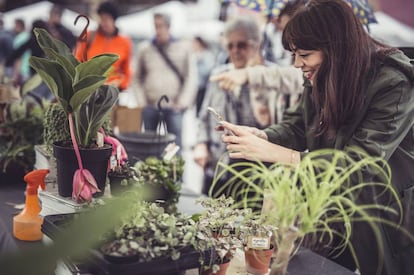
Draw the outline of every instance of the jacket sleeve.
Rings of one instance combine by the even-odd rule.
[[[121,71],[123,72],[123,76],[122,81],[120,85],[121,88],[124,89],[128,88],[131,82],[131,67],[130,60],[132,56],[132,42],[129,38],[125,38],[125,58],[122,62],[121,67]]]
[[[345,127],[339,137],[339,147],[341,142],[348,146],[354,145],[362,148],[371,155],[380,156],[388,160],[394,152],[400,145],[407,134],[413,128],[414,120],[414,92],[413,85],[401,72],[394,70],[386,70],[379,74],[371,89],[374,93],[366,99],[370,100],[367,105],[367,109],[363,117],[358,117],[361,121],[353,132],[351,131],[352,135],[347,143],[346,132],[349,130]]]
[[[144,81],[146,73],[144,57],[145,53],[145,49],[144,44],[145,46],[146,42],[141,43],[143,44],[138,45],[137,49],[135,73],[136,83],[135,91],[139,106],[146,106],[147,104],[147,100],[146,95],[143,88]]]
[[[207,88],[199,114],[199,119],[197,135],[196,140],[196,144],[204,143],[208,145],[210,142],[210,131],[214,131],[211,127],[209,118],[209,114],[207,110],[208,106],[212,105],[211,102],[215,92],[219,92],[213,87],[216,86],[212,83],[208,83]]]
[[[257,66],[245,68],[247,69],[248,80],[251,87],[259,86],[274,89],[280,92],[288,94],[300,94],[303,90],[303,83],[304,81],[302,71],[292,66],[280,66],[275,64],[269,67],[261,66]]]
[[[76,46],[73,51],[74,51],[74,54],[76,58],[80,61],[82,61],[83,57],[83,54],[86,49],[86,43],[82,42],[77,41]]]
[[[309,95],[311,89],[305,89],[304,93],[299,102],[289,109],[285,111],[283,119],[280,123],[272,125],[264,130],[267,135],[269,141],[276,144],[294,149],[299,151],[303,151],[307,149],[306,135],[305,130],[305,122],[306,116],[304,111],[305,105],[307,105],[310,98]]]

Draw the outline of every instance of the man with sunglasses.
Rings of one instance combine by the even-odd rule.
[[[244,85],[238,88],[236,93],[229,93],[219,87],[216,82],[211,82],[208,86],[204,100],[199,115],[199,127],[197,137],[197,142],[194,148],[193,155],[195,162],[203,168],[205,173],[204,184],[201,193],[208,194],[213,178],[216,165],[218,161],[229,162],[225,153],[225,147],[220,138],[221,134],[214,129],[217,125],[217,121],[211,113],[207,112],[208,107],[214,108],[225,120],[240,124],[262,128],[275,122],[278,120],[276,103],[277,103],[279,93],[274,89],[268,89],[264,87],[257,88]],[[212,71],[212,75],[218,74],[229,70],[246,68],[251,66],[260,65],[269,66],[273,64],[263,60],[260,53],[261,32],[257,23],[253,18],[248,18],[244,17],[229,21],[226,25],[223,34],[225,41],[226,48],[229,58],[229,63],[220,65]],[[221,195],[215,191],[219,188],[218,184],[210,194],[214,196]]]

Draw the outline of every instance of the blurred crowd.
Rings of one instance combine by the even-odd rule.
[[[216,130],[220,119],[236,124],[241,124],[262,129],[281,120],[284,110],[295,104],[300,97],[303,83],[303,76],[300,70],[292,66],[292,54],[285,50],[281,43],[283,29],[295,10],[305,4],[303,0],[290,1],[279,15],[269,19],[263,28],[263,22],[253,15],[230,19],[226,21],[218,44],[214,44],[200,36],[194,36],[190,42],[171,35],[171,15],[164,13],[153,13],[155,33],[153,39],[140,41],[136,46],[131,38],[123,34],[116,24],[119,14],[116,6],[110,2],[101,3],[96,12],[98,16],[98,25],[96,29],[88,30],[86,41],[80,41],[61,21],[65,8],[56,4],[51,7],[48,21],[35,20],[30,27],[26,25],[24,18],[15,19],[13,30],[5,30],[0,17],[0,63],[4,69],[3,74],[11,78],[15,86],[23,85],[35,73],[29,66],[29,56],[43,56],[32,31],[35,28],[45,28],[56,38],[62,41],[72,50],[81,62],[102,53],[116,53],[120,58],[113,66],[108,83],[117,86],[121,93],[132,90],[142,108],[141,122],[145,131],[157,131],[162,118],[168,132],[175,134],[177,146],[191,148],[191,157],[204,171],[202,192],[208,195],[217,161],[230,162],[226,157],[224,145],[220,140],[221,133]],[[279,73],[273,81],[277,83],[270,88],[253,84],[254,80],[261,77],[257,72],[249,69],[256,66],[263,67],[275,66],[279,68]],[[195,134],[196,138],[193,144],[182,144],[184,113],[191,109],[198,127],[190,127]],[[238,84],[210,81],[211,76],[235,70],[243,78],[248,78]],[[40,98],[53,99],[53,96],[44,84],[34,92]],[[163,106],[163,116],[160,117],[159,106],[160,100],[164,95],[169,99]],[[222,117],[218,119],[209,111],[209,107],[214,109]]]

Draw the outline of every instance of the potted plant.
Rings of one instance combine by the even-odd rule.
[[[101,250],[107,261],[120,264],[126,264],[125,268],[135,266],[139,272],[149,274],[172,274],[188,267],[182,265],[191,265],[195,268],[198,264],[198,255],[193,248],[196,238],[196,229],[195,222],[187,215],[180,213],[166,213],[164,209],[157,204],[143,201],[137,201],[122,219],[121,223],[116,226],[113,231],[105,236]],[[180,260],[182,254],[186,254],[185,260],[183,256],[181,263]],[[192,260],[187,257],[192,254]]]
[[[200,251],[205,251],[209,249],[213,252],[209,262],[202,262],[202,270],[203,274],[216,274],[220,271],[225,273],[231,260],[238,251],[242,251],[243,245],[241,240],[238,235],[238,226],[243,217],[250,215],[251,209],[240,209],[234,208],[234,200],[230,197],[227,198],[223,195],[218,198],[202,197],[196,200],[196,203],[200,204],[205,210],[197,216],[197,249]]]
[[[238,180],[244,186],[240,193],[245,194],[249,193],[250,197],[245,196],[240,205],[246,205],[263,201],[262,218],[265,223],[276,226],[277,230],[273,232],[276,251],[270,274],[285,274],[290,257],[295,254],[302,241],[317,234],[316,245],[319,241],[324,240],[320,247],[325,248],[333,245],[334,238],[338,237],[341,241],[334,247],[330,247],[331,252],[340,254],[348,246],[358,266],[358,260],[354,254],[351,239],[352,229],[351,222],[364,222],[369,224],[379,243],[381,244],[378,222],[399,227],[390,220],[381,219],[370,213],[377,211],[387,212],[391,216],[398,217],[395,209],[378,204],[360,204],[358,199],[364,188],[377,188],[382,190],[379,196],[386,196],[397,202],[397,208],[401,211],[401,203],[390,181],[390,170],[386,162],[382,158],[370,156],[358,149],[352,148],[345,152],[332,149],[320,150],[307,154],[297,166],[286,165],[276,163],[269,167],[259,162],[244,162],[231,165],[219,164],[224,170],[233,174],[233,185]],[[338,230],[333,224],[340,225],[344,230]],[[368,171],[376,177],[366,177]],[[243,166],[244,170],[237,170],[237,165]],[[400,231],[412,239],[408,232]],[[379,245],[378,258],[382,254]],[[255,197],[250,196],[254,193]]]
[[[272,256],[275,248],[272,240],[273,232],[278,229],[274,225],[268,224],[259,216],[247,216],[241,223],[239,231],[239,235],[244,245],[246,270],[249,274],[262,275],[268,273]]]
[[[98,131],[102,126],[106,117],[117,101],[118,91],[116,87],[104,85],[111,66],[119,58],[115,54],[104,54],[96,56],[85,62],[79,62],[74,56],[69,48],[62,42],[54,38],[46,31],[42,29],[34,29],[38,44],[45,53],[46,58],[30,57],[30,64],[36,71],[51,90],[64,112],[70,127],[71,140],[63,140],[54,143],[54,155],[57,161],[57,177],[59,194],[66,197],[71,196],[78,201],[90,201],[93,193],[104,189],[105,185],[107,163],[111,154],[111,145],[102,146],[97,140]],[[90,152],[99,156],[89,156]]]
[[[42,124],[44,107],[48,103],[45,101],[40,104],[32,100],[28,97],[24,97],[6,105],[4,111],[4,121],[0,121],[0,171],[10,175],[16,176],[19,180],[23,182],[23,176],[27,173],[33,170],[35,162],[35,154],[34,145],[42,143],[42,135],[43,128]]]
[[[132,184],[142,187],[145,187],[149,194],[149,198],[146,200],[153,201],[157,201],[161,203],[167,212],[172,213],[177,211],[176,205],[179,199],[182,182],[182,177],[184,170],[184,159],[181,157],[175,156],[168,160],[151,156],[146,158],[145,160],[136,162],[133,167],[135,175],[136,182]]]
[[[117,163],[108,173],[108,177],[111,193],[111,195],[116,195],[121,194],[125,191],[129,190],[132,186],[137,185],[139,180],[136,176],[136,171],[134,167],[131,167],[128,161],[121,163]]]

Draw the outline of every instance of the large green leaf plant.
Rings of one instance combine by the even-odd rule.
[[[98,55],[84,62],[78,61],[69,48],[62,42],[54,38],[44,29],[38,28],[34,30],[39,45],[45,54],[45,57],[38,57],[32,56],[30,59],[30,65],[36,71],[51,90],[67,116],[73,114],[76,141],[83,147],[92,147],[97,133],[97,129],[101,128],[105,117],[116,103],[119,93],[117,87],[104,85],[112,65],[120,58],[114,54],[104,54]]]
[[[86,201],[90,202],[92,199],[92,194],[99,191],[96,181],[90,171],[84,168],[80,154],[79,147],[89,148],[97,146],[96,138],[105,120],[105,118],[115,104],[119,93],[117,88],[112,86],[104,85],[112,65],[120,58],[114,54],[104,54],[98,55],[84,62],[78,61],[68,47],[62,42],[54,38],[44,29],[36,28],[34,31],[38,43],[46,57],[38,57],[32,56],[30,59],[30,64],[37,72],[53,93],[65,113],[70,130],[71,140],[76,156],[79,168],[75,172],[73,176],[73,187],[72,198],[78,202]],[[54,130],[49,129],[49,132]]]

